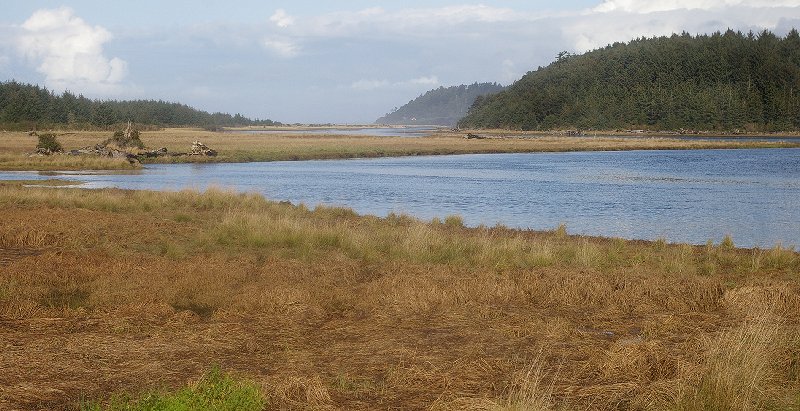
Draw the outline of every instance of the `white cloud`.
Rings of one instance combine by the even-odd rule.
[[[505,8],[500,8],[482,5],[460,5],[434,8],[413,8],[390,11],[377,7],[355,11],[337,12],[320,15],[306,20],[306,24],[300,29],[303,35],[331,37],[353,36],[367,32],[372,34],[379,33],[401,34],[409,36],[423,36],[435,33],[440,34],[452,26],[470,23],[477,24],[527,20],[530,15]]]
[[[592,10],[600,12],[622,11],[632,13],[649,13],[662,11],[681,10],[705,10],[718,9],[743,6],[753,8],[776,7],[795,7],[800,6],[800,0],[606,0]]]
[[[738,0],[701,0],[692,2],[687,0],[658,1],[640,0],[608,0],[596,9],[562,22],[562,31],[565,39],[569,40],[576,51],[583,52],[602,47],[615,42],[624,42],[640,37],[666,36],[686,31],[691,34],[705,34],[729,29],[746,31],[750,30],[759,31],[764,29],[777,30],[787,15],[800,15],[800,0],[777,0],[770,2],[759,0],[742,1]],[[609,6],[608,11],[598,11],[599,7],[613,5],[613,9]],[[770,5],[757,7],[761,3]],[[627,23],[619,24],[620,20]]]
[[[419,86],[432,87],[440,84],[438,77],[435,74],[430,76],[424,76],[403,81],[391,82],[387,80],[363,79],[353,82],[350,87],[353,89],[361,91],[369,91],[378,89],[393,88],[409,88],[407,87],[418,88]]]
[[[459,24],[467,22],[498,22],[524,19],[526,15],[507,8],[499,8],[482,5],[460,5],[437,8],[409,9],[398,12],[393,18],[399,18],[406,20],[421,22],[428,24],[438,22],[448,24]]]
[[[411,79],[405,82],[400,83],[402,84],[415,85],[423,85],[434,86],[439,84],[438,76],[433,75],[431,76],[425,76],[417,78]]]
[[[90,92],[105,94],[112,94],[121,91],[121,82],[127,74],[127,62],[117,57],[109,59],[103,54],[103,45],[112,39],[111,33],[101,26],[92,27],[75,15],[71,9],[64,7],[58,9],[44,9],[34,12],[32,16],[22,24],[20,33],[16,40],[16,46],[28,59],[38,65],[36,70],[45,76],[45,83],[51,87],[61,89],[70,88]]]
[[[270,18],[269,20],[276,24],[278,27],[285,28],[294,25],[294,18],[287,13],[284,9],[278,9]]]
[[[351,84],[351,88],[361,91],[369,91],[386,87],[390,86],[390,83],[386,80],[362,79]]]
[[[298,55],[300,50],[299,46],[294,42],[288,39],[284,38],[268,38],[263,41],[264,47],[281,57],[286,58],[290,58],[294,57]]]

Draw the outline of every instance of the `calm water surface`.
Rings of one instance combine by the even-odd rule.
[[[168,190],[191,188],[201,189],[214,185],[261,193],[272,199],[314,204],[343,205],[362,213],[385,215],[390,212],[405,212],[425,219],[459,213],[469,225],[500,223],[519,228],[551,229],[564,222],[571,233],[641,239],[665,238],[673,242],[704,243],[709,240],[718,242],[729,233],[738,246],[800,245],[800,149],[753,149],[746,150],[646,151],[565,153],[499,154],[259,163],[151,165],[134,174],[69,174],[63,177],[83,181],[86,188],[111,187]],[[49,178],[37,174],[23,173],[0,173],[0,178]]]

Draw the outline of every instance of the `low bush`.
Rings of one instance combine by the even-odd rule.
[[[38,143],[36,147],[39,150],[44,150],[55,153],[56,152],[63,152],[63,147],[58,141],[55,134],[50,133],[38,134]]]

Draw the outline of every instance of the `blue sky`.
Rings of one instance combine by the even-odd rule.
[[[487,81],[509,84],[536,67],[550,63],[559,51],[583,52],[616,41],[625,41],[642,36],[667,35],[674,32],[706,33],[731,28],[746,31],[767,28],[780,34],[800,25],[800,0],[566,0],[557,2],[509,0],[477,3],[450,1],[417,1],[391,2],[371,0],[274,2],[270,1],[109,1],[83,0],[61,1],[10,1],[0,15],[0,80],[12,79],[44,85],[58,91],[66,89],[99,99],[155,98],[186,103],[205,110],[230,112],[288,122],[365,123],[435,87]]]

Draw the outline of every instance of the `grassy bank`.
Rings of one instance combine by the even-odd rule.
[[[55,155],[53,156],[36,156],[32,157],[25,154],[14,154],[0,153],[0,171],[27,170],[49,171],[78,170],[129,170],[138,168],[139,166],[130,164],[126,159],[116,159],[108,157]]]
[[[682,409],[794,409],[800,404],[800,254],[787,248],[739,250],[729,242],[699,246],[569,236],[563,227],[547,232],[516,231],[501,227],[465,229],[457,216],[426,222],[398,214],[383,218],[358,216],[348,209],[294,206],[267,201],[260,196],[219,191],[167,193],[117,190],[81,191],[1,185],[0,196],[0,339],[8,343],[0,353],[0,408],[69,408],[88,403],[103,408],[125,395],[136,403],[154,392],[179,394],[195,386],[214,364],[252,383],[266,409]]]
[[[580,151],[690,149],[721,148],[800,147],[800,141],[791,143],[765,142],[692,141],[664,138],[572,137],[484,132],[490,138],[473,140],[463,139],[464,133],[440,132],[430,137],[421,138],[277,134],[244,134],[213,132],[191,129],[167,129],[160,131],[146,131],[141,134],[142,141],[151,148],[165,147],[174,152],[187,152],[194,140],[199,140],[219,152],[218,157],[162,157],[146,160],[156,162],[235,162],[379,157],[393,156],[492,153]],[[24,133],[0,132],[0,169],[51,169],[56,166],[31,161],[47,161],[62,162],[57,166],[65,169],[98,168],[119,168],[120,164],[80,164],[89,160],[66,156],[53,160],[29,159],[22,154],[32,151],[37,139]],[[67,150],[98,144],[109,137],[109,132],[73,132],[58,137]]]

